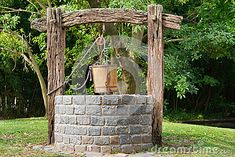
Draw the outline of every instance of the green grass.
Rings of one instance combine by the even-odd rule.
[[[217,148],[216,153],[207,154],[207,156],[235,156],[235,129],[227,129],[211,127],[204,126],[200,126],[167,122],[164,122],[163,133],[164,148],[173,148],[184,147],[189,148],[193,146],[202,149],[208,147],[213,148]],[[55,154],[46,153],[42,151],[36,151],[31,148],[35,145],[45,144],[47,140],[47,123],[46,119],[42,118],[30,118],[28,119],[4,120],[0,120],[0,156],[6,157],[11,156],[60,156]],[[200,154],[191,153],[189,154],[180,154],[178,153],[173,156],[206,156],[206,153]],[[166,151],[169,153],[169,150]]]
[[[165,121],[163,129],[164,145],[164,146],[169,147],[190,147],[199,148],[196,150],[202,150],[207,148],[211,149],[209,148],[216,150],[212,153],[208,154],[208,156],[233,156],[235,157],[235,129],[219,128],[214,127],[204,126],[185,124],[166,122]],[[193,154],[187,156],[206,156],[205,152],[202,154]],[[183,155],[179,155],[177,156],[181,156]]]
[[[14,156],[53,156],[53,154],[47,153],[42,152],[33,150],[32,148],[34,145],[45,144],[47,140],[47,122],[45,118],[28,118],[30,119],[26,119],[4,120],[0,120],[0,155],[1,157]]]

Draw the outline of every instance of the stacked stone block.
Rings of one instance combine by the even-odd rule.
[[[131,153],[139,151],[143,149],[150,148],[152,145],[151,136],[152,138],[152,118],[153,100],[151,96],[141,95],[81,95],[71,96],[66,95],[62,96],[57,96],[55,102],[55,146],[58,151],[64,151],[70,153],[79,153],[87,151],[106,153],[118,152]]]

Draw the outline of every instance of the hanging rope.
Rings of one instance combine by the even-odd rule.
[[[106,52],[106,41],[104,37],[103,36],[104,32],[105,34],[105,24],[103,24],[102,29],[102,31],[99,37],[97,38],[86,52],[77,65],[72,71],[68,77],[67,77],[63,83],[56,88],[46,94],[49,95],[53,93],[65,85],[69,83],[69,80],[72,76],[76,70],[77,70],[81,63],[84,59],[94,46],[96,44],[100,46],[104,46],[103,47],[100,53],[100,57],[99,64],[102,64],[102,57],[104,54],[105,60],[106,65],[108,62],[107,57],[108,59]],[[92,76],[91,71],[91,67],[89,67],[88,75],[87,76],[84,82],[80,87],[76,88],[71,88],[76,91],[77,91],[83,88],[86,84],[90,76],[91,79]],[[97,63],[98,62],[94,63],[97,64]]]
[[[89,66],[89,69],[88,74],[84,82],[80,87],[76,88],[71,88],[75,91],[77,91],[83,88],[86,84],[88,80],[88,79],[92,77],[91,70],[91,66]],[[91,78],[90,81],[92,81]]]
[[[67,77],[63,83],[54,89],[48,92],[47,95],[50,95],[65,85],[69,82],[69,80],[80,65],[84,59],[94,46],[100,38],[99,36],[93,43],[90,47],[86,52],[77,65],[72,71],[68,77]],[[86,83],[88,80],[89,76],[91,76],[91,73],[89,72],[86,79],[85,80],[81,87],[77,88],[78,90],[84,87]]]

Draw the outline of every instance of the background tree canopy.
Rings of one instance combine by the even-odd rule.
[[[174,111],[181,111],[226,117],[235,117],[235,75],[235,0],[203,0],[199,1],[187,0],[90,0],[51,0],[52,6],[63,8],[65,12],[82,9],[89,8],[103,7],[108,8],[129,8],[146,11],[148,4],[155,3],[162,4],[164,8],[164,12],[180,15],[184,17],[182,27],[179,31],[164,30],[165,51],[164,60],[165,98],[165,114]],[[0,90],[0,117],[13,117],[42,116],[45,112],[39,83],[36,75],[34,69],[26,64],[22,57],[13,53],[16,50],[24,53],[25,49],[20,42],[12,41],[12,38],[6,35],[6,30],[19,34],[28,42],[34,58],[41,71],[45,81],[47,80],[46,55],[46,33],[41,33],[30,28],[30,22],[34,19],[45,16],[48,3],[46,0],[29,0],[25,1],[11,0],[0,0]],[[66,75],[70,73],[72,68],[75,63],[77,58],[85,47],[89,46],[99,34],[100,28],[99,24],[92,25],[82,25],[78,27],[72,27],[67,31],[66,42],[67,46],[65,59]],[[107,30],[105,35],[126,35],[134,37],[146,44],[147,28],[141,26],[122,24],[116,25],[112,24],[106,26]],[[139,65],[143,68],[143,75],[146,75],[146,67],[147,63],[138,54],[134,55],[129,52],[129,56],[134,58]],[[123,75],[129,76],[124,71]],[[128,85],[128,78],[126,82]]]

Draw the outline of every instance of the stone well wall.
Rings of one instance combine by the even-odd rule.
[[[78,153],[87,151],[91,151],[105,153],[112,153],[117,152],[130,153],[151,147],[152,143],[151,139],[152,135],[152,116],[153,100],[151,96],[141,95],[81,95],[71,96],[66,95],[62,96],[57,96],[55,102],[56,102],[55,111],[55,147],[57,151],[62,151],[70,153]]]

